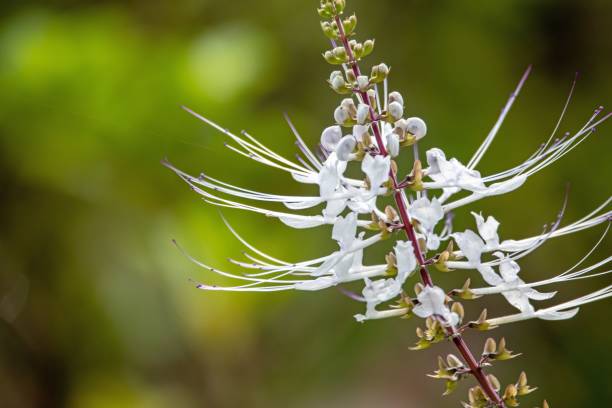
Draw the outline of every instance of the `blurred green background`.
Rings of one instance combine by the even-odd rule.
[[[309,193],[313,190],[256,163],[241,159],[223,147],[224,137],[179,109],[182,103],[236,131],[244,128],[281,152],[293,155],[293,141],[281,114],[287,111],[310,145],[317,143],[321,129],[330,124],[338,98],[325,85],[330,69],[319,55],[326,46],[313,1],[182,0],[156,1],[3,0],[0,10],[0,221],[0,407],[455,407],[465,398],[468,381],[452,396],[442,399],[443,384],[423,376],[434,369],[436,355],[451,350],[447,345],[419,353],[407,350],[414,341],[415,321],[391,320],[357,324],[351,316],[364,308],[333,289],[318,293],[249,294],[205,293],[191,287],[188,277],[222,284],[185,259],[170,242],[173,237],[200,260],[229,269],[226,257],[239,256],[243,248],[223,226],[216,210],[204,203],[159,162],[164,156],[195,175],[202,171],[249,188],[278,193]],[[392,66],[391,87],[404,93],[407,114],[425,118],[430,130],[423,147],[439,146],[465,163],[485,136],[526,66],[532,62],[535,69],[501,133],[479,167],[484,174],[512,166],[527,157],[551,132],[577,69],[581,73],[576,95],[561,131],[578,129],[598,104],[609,105],[612,88],[612,7],[608,0],[541,1],[349,0],[348,10],[359,13],[358,37],[375,36],[378,46],[366,65],[384,61]],[[493,370],[504,383],[514,382],[522,368],[541,389],[522,404],[531,408],[547,397],[553,407],[612,407],[609,301],[586,306],[574,320],[561,322],[531,321],[496,330],[494,337],[506,336],[511,349],[525,353],[520,359],[500,364]],[[610,195],[610,124],[604,125],[587,143],[530,180],[520,191],[471,206],[502,221],[501,238],[520,238],[539,233],[542,224],[552,221],[561,204],[566,181],[572,185],[566,221],[577,219]],[[277,257],[296,260],[323,255],[334,249],[329,229],[297,231],[261,216],[226,210],[225,215],[248,240]],[[548,277],[567,268],[591,247],[603,228],[552,241],[522,261],[524,278]],[[558,302],[604,286],[609,280],[603,278],[559,286]],[[492,316],[512,312],[499,298],[486,301]],[[465,279],[463,273],[433,277],[447,287]],[[457,216],[457,228],[472,227],[472,218],[466,210]],[[467,336],[476,351],[481,349],[485,336],[478,333]],[[380,262],[384,248],[368,252],[366,262]],[[593,261],[610,253],[608,240]],[[469,313],[479,313],[480,305],[469,305]]]

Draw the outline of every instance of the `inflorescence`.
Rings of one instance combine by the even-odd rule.
[[[532,303],[553,298],[557,292],[542,292],[539,287],[609,274],[606,267],[612,256],[584,267],[587,260],[606,237],[612,218],[608,199],[583,218],[562,226],[565,203],[554,221],[538,235],[516,240],[502,240],[498,234],[499,222],[493,217],[474,212],[475,230],[453,231],[452,212],[487,197],[509,193],[523,185],[528,178],[564,156],[590,136],[611,114],[602,115],[603,108],[597,108],[579,130],[558,137],[557,133],[573,92],[575,80],[553,133],[532,155],[515,167],[495,174],[481,175],[476,167],[490,146],[530,72],[528,68],[487,137],[466,165],[436,147],[425,152],[426,167],[419,159],[418,143],[427,133],[426,123],[419,117],[406,117],[403,95],[387,89],[390,67],[383,63],[372,66],[369,74],[362,73],[359,63],[374,50],[374,40],[357,41],[354,37],[357,20],[355,14],[344,18],[345,0],[321,0],[318,12],[322,19],[321,27],[332,48],[323,53],[324,60],[338,68],[329,75],[330,88],[344,97],[333,113],[334,124],[324,129],[316,150],[310,149],[287,117],[300,152],[293,161],[281,156],[244,131],[237,135],[187,108],[189,113],[226,135],[234,144],[225,145],[240,155],[288,173],[296,182],[318,186],[318,195],[294,196],[264,193],[232,185],[204,174],[194,177],[163,161],[171,169],[209,204],[249,211],[276,218],[290,227],[300,229],[331,225],[332,237],[338,244],[338,250],[322,257],[298,262],[287,262],[262,252],[242,238],[224,218],[227,228],[252,252],[245,252],[246,261],[230,259],[233,264],[253,271],[245,274],[234,274],[208,266],[183,251],[190,260],[214,273],[237,280],[242,284],[228,287],[198,283],[197,288],[209,291],[239,291],[266,292],[291,290],[310,291],[326,289],[349,282],[362,281],[364,285],[361,295],[346,291],[351,297],[365,304],[365,312],[354,315],[358,322],[393,317],[408,318],[414,315],[424,320],[425,328],[417,327],[415,350],[428,348],[436,343],[448,340],[455,343],[461,358],[451,354],[438,360],[438,369],[429,376],[446,381],[445,395],[450,394],[462,379],[472,375],[479,384],[469,389],[466,408],[517,407],[519,398],[536,390],[529,386],[524,372],[502,390],[499,379],[483,370],[494,362],[511,359],[518,355],[507,349],[505,339],[487,338],[482,354],[477,359],[461,336],[465,330],[490,330],[500,325],[531,319],[560,320],[574,317],[582,305],[612,296],[612,285],[576,299],[545,308],[536,308]],[[518,261],[551,239],[600,225],[606,226],[600,239],[590,251],[571,268],[552,277],[528,283],[521,279]],[[462,303],[495,294],[502,295],[519,313],[490,318],[485,308],[476,320],[467,320]],[[462,287],[446,290],[434,285],[431,268],[441,272],[465,269],[478,271],[487,286],[473,287],[469,278]],[[363,253],[366,248],[392,238],[394,247],[381,264],[363,265]],[[396,162],[403,148],[412,151],[413,161],[409,174],[400,176]],[[273,211],[241,200],[284,204],[288,211]],[[344,176],[349,163],[359,165],[365,177],[360,179]],[[303,215],[294,211],[324,206],[318,215]],[[392,196],[394,204],[379,208],[378,198]],[[420,276],[420,283],[409,283],[414,274]]]

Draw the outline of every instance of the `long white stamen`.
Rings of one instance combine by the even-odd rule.
[[[518,95],[523,85],[527,79],[532,68],[531,64],[525,72],[522,77],[513,93],[511,95],[501,112],[500,116],[487,136],[472,158],[470,160],[467,165],[467,169],[474,169],[477,165],[493,141],[499,130]]]

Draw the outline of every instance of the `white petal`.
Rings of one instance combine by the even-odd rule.
[[[518,263],[502,255],[502,261],[500,262],[499,269],[501,275],[505,282],[512,282],[516,280],[520,271],[520,267]]]
[[[471,230],[468,229],[463,232],[458,232],[451,235],[461,250],[463,254],[473,266],[481,264],[481,255],[485,248],[485,244],[479,236]]]
[[[486,283],[492,286],[498,286],[504,283],[503,279],[497,274],[491,266],[485,265],[480,265],[477,269],[480,273]]]
[[[537,311],[536,314],[537,317],[543,320],[552,320],[550,321],[559,320],[564,320],[573,318],[579,311],[578,307],[570,310],[564,311]]]
[[[335,278],[327,276],[323,276],[317,278],[313,280],[307,280],[303,282],[295,284],[295,289],[298,290],[311,291],[315,291],[319,290],[326,289],[337,284]]]
[[[303,229],[315,227],[322,225],[326,223],[322,216],[306,216],[298,218],[296,217],[289,217],[279,216],[278,219],[285,224],[293,228],[299,229]]]
[[[353,242],[355,241],[355,237],[357,229],[357,215],[352,212],[345,217],[338,217],[338,221],[334,225],[332,231],[332,239],[336,240],[339,244],[341,249],[348,249]]]
[[[353,126],[352,136],[359,142],[363,142],[363,135],[369,132],[369,125],[358,125],[360,124]]]
[[[524,175],[520,175],[513,178],[509,180],[503,182],[491,184],[486,191],[486,195],[489,196],[499,195],[508,193],[522,186],[528,177]]]
[[[515,307],[519,310],[524,313],[531,313],[535,311],[532,305],[531,305],[527,296],[519,290],[513,290],[509,291],[505,291],[501,293],[511,305]]]
[[[415,272],[417,265],[417,261],[411,241],[397,241],[394,250],[397,259],[398,277],[400,276],[404,277],[404,280]]]
[[[497,231],[499,226],[499,222],[493,217],[489,216],[485,222],[481,214],[478,214],[472,211],[472,215],[475,217],[479,234],[484,240],[490,248],[495,248],[499,246],[499,237]]]
[[[335,126],[330,126],[324,129],[321,135],[321,145],[330,152],[335,150],[336,146],[342,137],[342,131],[340,126],[334,125]]]
[[[426,231],[432,231],[438,222],[443,219],[444,213],[438,200],[434,197],[431,201],[425,197],[421,197],[413,202],[408,209],[410,216],[419,221],[419,222]]]
[[[367,153],[362,162],[362,171],[367,175],[371,185],[371,192],[377,195],[381,188],[381,185],[388,180],[390,168],[390,157],[378,155],[373,157]]]

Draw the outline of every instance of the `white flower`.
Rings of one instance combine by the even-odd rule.
[[[543,293],[529,287],[520,287],[526,283],[519,277],[520,267],[517,263],[500,252],[497,252],[493,254],[501,260],[499,267],[500,274],[503,281],[497,285],[503,288],[502,294],[510,304],[518,309],[522,312],[533,312],[534,308],[529,301],[530,299],[537,300],[546,300],[552,298],[557,292]]]
[[[345,217],[339,216],[338,219],[334,225],[332,231],[332,239],[337,241],[339,245],[341,250],[348,250],[355,240],[355,236],[357,231],[357,215],[354,213],[350,213]]]
[[[390,157],[378,155],[375,158],[368,154],[367,153],[362,162],[362,170],[368,177],[370,184],[371,194],[378,195],[381,189],[381,185],[387,181],[389,177],[390,167]]]
[[[408,210],[411,217],[419,222],[423,233],[424,233],[428,249],[433,250],[437,249],[439,247],[440,241],[439,237],[434,233],[434,229],[438,222],[443,219],[444,213],[438,200],[434,197],[431,201],[425,197],[421,197],[413,202],[410,206]]]
[[[421,197],[412,203],[409,208],[409,213],[411,217],[417,220],[426,231],[432,231],[439,221],[443,219],[444,213],[440,204],[435,196],[431,201],[425,197]]]
[[[446,295],[442,289],[436,286],[426,286],[417,296],[418,304],[412,310],[414,314],[422,318],[426,318],[432,316],[438,316],[442,318],[446,325],[454,326],[458,323],[459,319],[458,315],[451,312],[445,303]]]
[[[489,248],[497,248],[500,242],[497,230],[499,226],[499,222],[493,217],[489,216],[485,222],[481,214],[476,213],[472,211],[472,215],[475,217],[479,234],[483,239],[486,243]]]
[[[458,232],[451,235],[461,250],[462,254],[466,257],[472,267],[478,267],[481,263],[481,256],[485,248],[485,244],[481,238],[476,233],[468,229],[463,232]]]
[[[320,140],[321,144],[326,150],[330,151],[334,151],[338,143],[342,137],[342,131],[340,126],[334,125],[335,126],[330,126],[324,129],[321,135],[321,139]]]
[[[486,187],[479,172],[475,170],[470,170],[454,158],[447,160],[443,150],[436,148],[426,151],[427,162],[429,166],[425,171],[428,177],[435,181],[435,183],[425,184],[427,188],[445,188],[452,187],[459,188],[471,191],[484,191]]]

